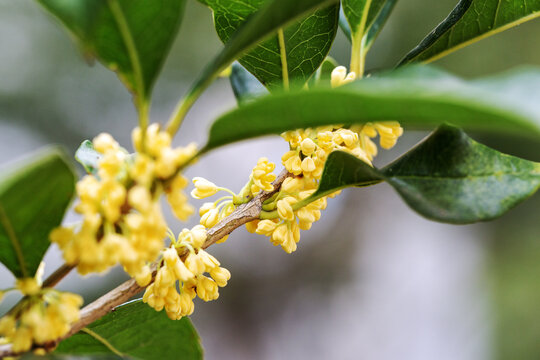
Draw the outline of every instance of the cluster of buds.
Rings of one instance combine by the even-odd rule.
[[[268,236],[274,245],[280,245],[286,252],[291,253],[297,249],[297,244],[300,239],[300,230],[307,230],[311,228],[313,222],[318,221],[321,215],[321,210],[325,209],[327,204],[327,197],[317,198],[310,198],[317,188],[323,173],[325,163],[330,153],[337,150],[344,151],[352,154],[370,165],[378,150],[372,139],[378,135],[380,139],[380,147],[387,149],[392,148],[404,131],[398,123],[391,121],[352,126],[347,129],[340,125],[304,129],[286,132],[281,135],[289,144],[289,150],[282,157],[282,162],[286,170],[293,175],[284,181],[279,192],[263,204],[262,220],[257,220],[246,224],[248,231]],[[331,77],[331,87],[338,87],[353,81],[357,78],[354,72],[348,73],[345,67],[340,66],[333,70]],[[335,196],[340,192],[336,192],[328,197]]]
[[[151,280],[151,273],[148,264],[154,261],[159,255],[167,235],[167,226],[162,214],[159,202],[160,196],[165,193],[175,215],[184,221],[194,210],[188,203],[188,197],[182,192],[189,182],[178,170],[194,156],[196,149],[194,145],[183,148],[171,148],[171,138],[169,134],[159,130],[157,123],[148,127],[144,137],[140,128],[134,129],[133,140],[136,153],[130,156],[109,134],[101,134],[93,140],[94,149],[101,154],[96,174],[86,175],[77,185],[77,193],[80,200],[74,210],[83,215],[82,225],[56,228],[51,234],[51,240],[60,246],[67,264],[77,265],[79,273],[101,272],[119,263],[142,287]]]
[[[310,196],[315,192],[317,186],[317,182],[311,178],[300,176],[294,176],[285,179],[279,192],[269,199],[263,204],[263,213],[260,215],[266,219],[253,221],[245,225],[248,231],[270,237],[271,244],[281,246],[284,251],[291,253],[297,249],[297,244],[300,239],[300,230],[309,230],[314,222],[318,221],[321,216],[321,210],[325,209],[327,205],[327,198],[323,197],[314,201],[309,201]]]
[[[219,287],[225,287],[230,277],[230,272],[226,269],[221,267],[217,259],[202,249],[206,238],[206,229],[201,225],[197,225],[191,230],[185,229],[180,233],[177,240],[171,233],[171,246],[162,252],[162,258],[154,281],[147,287],[142,300],[158,312],[164,309],[170,319],[177,320],[192,313],[194,309],[193,299],[197,296],[204,301],[216,300],[219,296]]]
[[[239,205],[247,202],[253,198],[262,191],[271,191],[274,189],[272,182],[276,179],[276,175],[272,172],[275,170],[275,164],[271,162],[266,158],[260,158],[253,169],[248,182],[237,195],[229,189],[221,187],[203,178],[197,177],[192,180],[195,188],[190,194],[197,199],[203,199],[214,195],[220,191],[228,192],[231,195],[222,197],[214,202],[206,202],[199,208],[200,224],[206,228],[210,228],[214,226],[220,221],[231,214]],[[216,242],[221,244],[228,239],[228,234]]]
[[[82,298],[78,295],[41,287],[41,273],[39,270],[35,278],[17,279],[16,287],[25,297],[13,310],[0,319],[0,330],[1,342],[12,342],[12,350],[16,353],[26,352],[34,346],[45,346],[49,343],[65,336],[71,330],[71,325],[79,320],[79,310],[83,302]]]

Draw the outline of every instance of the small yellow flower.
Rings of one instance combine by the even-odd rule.
[[[157,311],[164,309],[170,319],[177,320],[192,313],[194,309],[193,298],[198,295],[204,301],[216,300],[219,296],[218,287],[225,287],[230,277],[229,271],[221,267],[217,259],[202,249],[206,236],[206,229],[200,224],[190,230],[186,229],[182,230],[177,239],[172,238],[172,245],[162,252],[163,260],[155,279],[146,289],[142,300]],[[178,254],[189,250],[189,255],[183,260]],[[207,272],[211,277],[204,276]]]
[[[280,218],[287,221],[293,221],[294,219],[294,212],[292,206],[298,201],[293,197],[286,197],[285,199],[277,201],[277,210]]]
[[[218,186],[211,182],[201,177],[195,177],[192,181],[195,187],[195,188],[191,193],[192,197],[199,199],[203,199],[211,196],[216,194],[220,190]]]
[[[275,168],[275,164],[270,162],[269,162],[267,158],[260,158],[257,164],[252,171],[251,177],[254,183],[251,188],[251,192],[253,195],[257,194],[261,190],[268,191],[272,191],[273,187],[272,182],[276,179],[276,175],[272,173]]]
[[[355,72],[353,72],[347,73],[347,69],[343,66],[338,66],[332,71],[331,76],[331,85],[333,88],[341,86],[351,82],[355,80],[357,76]]]
[[[12,343],[12,350],[17,353],[29,351],[33,344],[42,345],[57,340],[65,335],[69,332],[71,325],[79,320],[79,309],[82,304],[82,299],[79,295],[60,292],[56,290],[46,288],[24,298],[12,314],[4,316],[0,321],[0,336],[2,336]]]

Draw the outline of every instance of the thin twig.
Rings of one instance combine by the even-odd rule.
[[[46,344],[43,348],[52,349],[61,341],[71,336],[107,314],[118,306],[124,303],[145,289],[139,286],[134,279],[130,279],[102,296],[82,309],[80,313],[80,320],[73,325],[69,333],[57,341]],[[247,223],[258,219],[261,211],[263,202],[279,191],[281,185],[285,179],[292,175],[284,169],[277,177],[273,184],[275,190],[268,192],[262,192],[246,204],[242,204],[227,217],[211,228],[207,232],[207,238],[202,247],[206,249],[239,227]],[[68,265],[63,265],[44,282],[54,285],[64,276],[55,276],[71,270]],[[11,351],[11,344],[0,345],[0,359],[5,357],[19,355]]]
[[[55,286],[72,270],[77,266],[73,265],[64,264],[55,271],[46,279],[44,281],[42,285],[43,288],[50,288]]]

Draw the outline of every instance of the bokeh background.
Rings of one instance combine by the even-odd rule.
[[[451,226],[427,221],[408,209],[389,186],[380,185],[366,189],[350,190],[330,202],[322,220],[302,236],[298,251],[290,256],[270,244],[267,238],[238,229],[225,244],[210,249],[233,274],[229,285],[220,291],[220,300],[208,303],[197,302],[192,320],[200,332],[208,359],[463,359],[540,359],[540,196],[535,196],[496,222],[467,226]],[[113,74],[98,64],[89,68],[61,27],[32,0],[0,0],[0,164],[6,164],[49,143],[59,143],[71,154],[81,141],[107,131],[129,148],[131,130],[137,120],[130,96]],[[213,29],[210,11],[195,1],[189,1],[183,25],[154,92],[152,120],[164,122],[189,84],[222,46]],[[467,78],[492,74],[526,64],[540,66],[540,21],[533,21],[450,55],[435,64]],[[368,69],[390,68],[448,14],[458,0],[411,0],[399,2],[390,21],[369,55]],[[277,163],[288,146],[277,136],[234,144],[209,154],[187,172],[188,177],[203,176],[228,188],[241,189],[258,158],[265,155]],[[182,145],[194,140],[203,144],[211,120],[236,105],[227,79],[218,80],[193,108],[175,142]],[[80,277],[73,273],[60,284],[60,288],[82,293],[87,303],[126,279],[121,269],[114,269],[104,276]],[[540,162],[540,144],[511,138],[473,134],[477,139],[504,151]],[[379,166],[393,160],[427,134],[408,131],[395,149],[382,153],[377,160]],[[340,33],[331,54],[342,64],[348,64],[349,45]],[[63,261],[54,245],[46,256],[48,274]],[[13,277],[2,267],[0,271],[0,288],[12,287]],[[18,299],[10,295],[0,306],[2,313]],[[196,218],[187,225],[172,221],[174,231],[196,224]],[[76,215],[69,213],[66,222],[77,221]]]

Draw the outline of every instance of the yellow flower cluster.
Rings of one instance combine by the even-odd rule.
[[[101,272],[119,263],[124,267],[125,271],[137,280],[140,285],[144,286],[151,280],[151,274],[148,264],[156,259],[162,250],[167,233],[167,226],[162,215],[159,199],[162,193],[166,193],[168,201],[177,217],[184,220],[195,210],[188,204],[188,197],[182,192],[189,182],[179,172],[180,167],[193,157],[196,151],[195,146],[191,145],[185,148],[171,148],[171,138],[169,134],[159,130],[157,123],[149,126],[144,137],[144,144],[141,130],[137,128],[133,133],[134,148],[138,151],[131,157],[109,134],[101,134],[93,140],[95,150],[102,155],[97,173],[85,176],[77,185],[77,191],[80,201],[74,209],[83,216],[82,224],[77,227],[59,227],[50,234],[51,241],[57,243],[63,252],[66,263],[76,265],[79,273]]]
[[[214,195],[220,191],[225,191],[230,193],[232,195],[222,197],[214,202],[206,202],[199,208],[200,224],[205,228],[211,228],[224,218],[231,214],[236,207],[232,200],[235,195],[233,192],[227,189],[219,187],[215,184],[201,177],[196,177],[192,179],[195,188],[191,193],[192,197],[199,199],[203,199]],[[224,236],[218,243],[222,243],[227,240],[228,236]]]
[[[270,237],[271,243],[276,246],[280,245],[285,252],[292,253],[297,249],[297,244],[300,239],[300,230],[309,230],[314,222],[318,221],[321,216],[321,210],[325,209],[327,205],[326,197],[321,198],[307,204],[301,202],[310,197],[315,191],[318,183],[312,178],[300,176],[294,176],[285,179],[281,187],[280,192],[265,202],[263,208],[268,214],[273,212],[277,215],[273,219],[257,220],[246,224],[248,231]]]
[[[203,225],[197,225],[192,230],[185,229],[180,233],[177,240],[171,235],[172,241],[171,246],[162,252],[162,259],[154,281],[147,287],[142,300],[158,312],[164,309],[170,319],[177,320],[192,313],[194,309],[193,299],[197,296],[204,301],[209,301],[217,299],[219,295],[218,288],[226,286],[231,274],[227,269],[221,267],[217,259],[202,249],[204,243],[206,239],[206,231]],[[188,253],[184,260],[179,254]]]
[[[272,191],[273,187],[272,182],[277,178],[273,172],[275,168],[275,164],[270,162],[267,158],[260,158],[255,166],[252,170],[249,181],[240,192],[238,195],[226,188],[219,187],[215,184],[203,178],[199,177],[194,178],[193,181],[195,188],[191,193],[192,197],[199,199],[207,198],[214,195],[220,191],[227,191],[231,196],[225,196],[214,202],[206,202],[199,208],[200,224],[206,228],[210,228],[214,226],[220,221],[231,214],[235,210],[237,206],[250,200],[261,191]],[[228,235],[216,242],[221,244],[228,239]]]
[[[17,279],[16,287],[25,297],[12,311],[0,319],[0,334],[3,338],[2,342],[12,342],[12,350],[16,353],[27,352],[34,344],[43,345],[61,338],[69,332],[71,325],[79,320],[79,310],[83,302],[82,298],[78,295],[48,288],[42,289],[41,284],[42,266],[34,278]]]
[[[288,253],[295,251],[300,237],[300,230],[307,230],[311,228],[312,223],[320,219],[321,211],[326,208],[327,200],[326,196],[313,201],[307,200],[315,191],[321,178],[326,160],[331,152],[338,150],[348,152],[371,165],[372,160],[377,154],[377,147],[372,139],[379,135],[381,147],[388,149],[394,146],[397,140],[402,135],[403,130],[397,122],[387,121],[367,124],[345,128],[339,125],[304,129],[286,132],[281,135],[289,144],[290,150],[282,156],[282,162],[287,171],[294,175],[283,182],[280,192],[263,204],[262,222],[258,220],[247,224],[248,231],[269,236],[273,245],[279,245]],[[352,72],[347,75],[347,69],[341,66],[333,70],[331,77],[331,87],[337,87],[356,80],[356,74]]]
[[[276,179],[276,175],[273,172],[275,168],[275,164],[268,161],[268,159],[263,157],[259,159],[257,165],[253,168],[252,173],[250,178],[252,182],[250,189],[252,195],[258,194],[261,190],[268,191],[272,191],[273,189],[272,182]]]

